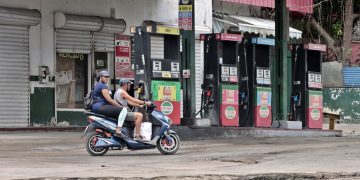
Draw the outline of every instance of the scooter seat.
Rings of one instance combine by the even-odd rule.
[[[84,114],[91,115],[103,118],[114,122],[117,123],[118,120],[114,118],[109,117],[99,114],[94,113],[90,111],[85,111]],[[125,121],[123,127],[125,127],[134,128],[135,126],[134,122]]]

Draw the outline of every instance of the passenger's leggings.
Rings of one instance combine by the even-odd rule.
[[[125,108],[120,107],[116,106],[108,105],[102,105],[98,111],[98,113],[106,116],[109,117],[113,118],[118,119],[118,127],[122,127],[124,123],[127,113],[127,109]]]

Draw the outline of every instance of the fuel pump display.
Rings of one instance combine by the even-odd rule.
[[[252,38],[244,41],[239,48],[241,57],[239,67],[240,67],[239,80],[240,81],[239,86],[240,102],[239,106],[240,126],[247,127],[271,127],[272,115],[271,98],[272,94],[271,87],[271,61],[274,56],[274,47],[275,43],[274,39],[262,38]]]
[[[292,118],[293,120],[302,121],[303,127],[306,128],[310,128],[321,129],[323,124],[323,104],[322,81],[322,74],[321,70],[322,58],[322,52],[326,50],[326,46],[319,44],[296,44],[291,46],[292,52],[293,76],[293,83],[291,103],[292,105],[291,110]]]
[[[237,66],[239,45],[242,39],[242,35],[232,34],[223,34],[203,34],[200,36],[204,43],[204,74],[203,95],[207,98],[202,98],[206,105],[204,108],[204,117],[210,119],[212,125],[231,126],[239,126],[238,115],[238,70]]]
[[[154,24],[149,26],[139,27],[131,27],[131,31],[134,35],[135,61],[135,86],[139,87],[143,85],[149,98],[153,100],[159,110],[172,119],[172,124],[176,125],[180,125],[180,48],[180,41],[179,30],[178,28],[168,27],[161,25]]]

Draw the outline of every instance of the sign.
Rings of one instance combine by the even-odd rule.
[[[115,79],[128,78],[134,78],[134,72],[131,67],[131,37],[129,36],[117,34],[116,36],[115,43]]]
[[[271,88],[263,87],[257,87],[256,90],[256,97],[255,122],[254,126],[257,127],[271,127],[271,121],[272,117],[271,108]]]
[[[161,26],[157,26],[156,29],[156,33],[163,34],[177,35],[181,34],[179,32],[179,29],[177,28],[167,27]]]
[[[242,40],[242,36],[237,34],[230,34],[222,33],[218,33],[217,35],[216,33],[216,38],[217,40],[230,41],[237,41],[241,42]]]
[[[154,102],[157,107],[157,109],[169,117],[173,122],[173,124],[178,125],[180,124],[180,82],[168,81],[159,81],[153,80],[151,84],[151,92],[153,92],[153,98]]]
[[[84,55],[86,54],[74,53],[58,53],[58,57],[63,58],[69,59],[80,60],[84,60]]]
[[[326,45],[319,44],[315,44],[309,43],[310,44],[305,44],[304,46],[304,50],[305,49],[320,51],[326,51]]]
[[[192,1],[190,0],[181,0],[179,3],[179,7],[178,24],[179,28],[185,30],[192,30],[193,22],[193,18],[192,20],[193,14],[193,10]]]
[[[252,43],[255,44],[267,45],[274,46],[275,44],[275,39],[265,38],[252,38]]]
[[[173,112],[174,108],[174,107],[172,103],[168,101],[165,101],[161,103],[160,109],[165,115],[169,115]]]
[[[190,78],[190,69],[184,69],[183,72],[183,78]]]
[[[310,90],[308,91],[308,95],[307,102],[308,102],[306,110],[307,111],[306,116],[306,120],[307,128],[311,128],[322,129],[323,121],[323,96],[322,91],[318,91]]]
[[[220,107],[220,122],[221,126],[239,126],[239,119],[238,100],[238,89],[237,85],[221,85],[221,90],[220,88],[221,93],[220,102],[221,102]]]

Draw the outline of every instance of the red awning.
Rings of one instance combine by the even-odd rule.
[[[313,0],[287,0],[287,7],[288,7],[290,11],[293,11],[308,14],[312,14],[313,12]],[[243,4],[256,6],[272,8],[275,8],[275,0],[224,0],[222,1],[229,2]]]

